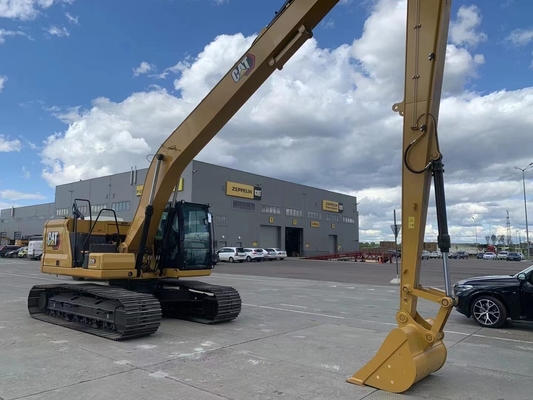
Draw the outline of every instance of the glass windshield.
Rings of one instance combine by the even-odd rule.
[[[200,206],[189,204],[183,204],[183,213],[184,219],[183,223],[184,239],[184,264],[185,269],[205,268],[211,264],[210,253],[210,219],[207,210]]]
[[[521,271],[514,275],[514,277],[516,277],[521,273],[525,273],[527,275],[529,272],[533,271],[533,265],[530,265],[530,266]]]

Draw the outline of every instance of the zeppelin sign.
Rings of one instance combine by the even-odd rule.
[[[322,200],[322,210],[331,212],[342,213],[344,208],[342,203],[337,202],[328,200]]]
[[[261,200],[262,194],[262,188],[260,187],[249,185],[228,181],[226,183],[226,195],[231,196],[257,200]]]

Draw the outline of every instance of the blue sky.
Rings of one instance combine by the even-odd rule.
[[[40,6],[48,2],[37,0],[22,0],[36,12],[34,16],[25,14],[5,0],[0,0],[0,77],[4,77],[0,98],[0,137],[5,141],[20,140],[19,151],[0,151],[3,173],[0,177],[0,205],[5,208],[11,204],[24,205],[54,200],[54,184],[41,176],[44,166],[40,156],[46,138],[54,134],[64,134],[70,126],[55,116],[73,107],[90,110],[93,99],[104,97],[119,104],[136,92],[147,92],[156,85],[167,90],[170,95],[180,97],[174,79],[156,79],[153,75],[175,65],[188,55],[194,58],[219,34],[242,34],[246,37],[255,34],[271,19],[284,0],[255,1],[233,0],[218,2],[214,0],[140,0],[133,1],[81,0],[56,1],[48,7]],[[533,25],[533,2],[514,0],[501,1],[453,0],[452,19],[456,21],[459,9],[475,6],[481,21],[473,27],[463,24],[465,44],[469,39],[468,34],[476,35],[476,46],[464,46],[472,54],[481,54],[484,60],[476,66],[474,76],[468,79],[462,89],[475,91],[476,95],[483,96],[503,89],[515,91],[532,85],[533,81]],[[319,47],[333,49],[361,38],[365,21],[375,10],[375,2],[351,0],[338,5],[314,32]],[[134,76],[134,70],[142,61],[157,67],[151,73]],[[131,167],[129,162],[115,168],[126,172]],[[86,158],[92,157],[92,150],[87,147]],[[508,39],[514,30],[515,44]],[[287,178],[298,179],[296,175],[287,173]],[[70,141],[71,146],[83,146]],[[388,63],[386,57],[379,62]],[[37,191],[43,198],[36,198]],[[306,181],[301,183],[320,184]],[[303,174],[300,179],[310,176]]]

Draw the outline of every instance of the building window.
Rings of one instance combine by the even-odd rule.
[[[59,216],[65,216],[69,215],[69,208],[62,208],[60,209],[56,209],[56,215]]]
[[[226,226],[227,224],[227,220],[226,216],[222,216],[216,215],[215,218],[215,225],[222,226]]]
[[[303,212],[302,210],[287,208],[286,211],[286,216],[297,217],[303,217]]]
[[[309,211],[307,212],[307,216],[309,219],[320,220],[322,219],[322,213],[319,212]]]
[[[118,212],[129,211],[131,206],[131,202],[129,201],[124,201],[120,202],[112,203],[111,208],[116,211]]]
[[[280,215],[281,213],[281,207],[277,206],[274,206],[263,204],[261,206],[261,212],[264,213],[271,214],[275,214]]]
[[[338,215],[330,214],[326,214],[326,220],[329,221],[336,222],[340,222],[340,216]]]
[[[251,212],[255,212],[255,203],[243,201],[233,200],[232,203],[232,209],[235,210]]]
[[[343,222],[347,223],[351,223],[353,224],[355,223],[355,219],[353,217],[349,217],[343,216]]]
[[[92,213],[97,213],[103,209],[107,207],[107,204],[100,204],[96,205],[92,205],[91,208]]]

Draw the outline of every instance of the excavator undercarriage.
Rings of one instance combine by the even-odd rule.
[[[88,283],[36,285],[31,289],[28,299],[29,314],[36,319],[113,340],[121,340],[150,335],[157,331],[163,317],[182,319],[207,324],[211,324],[230,321],[238,317],[241,310],[241,299],[239,293],[232,287],[213,285],[197,281],[172,279],[143,281],[113,281],[108,285]]]

